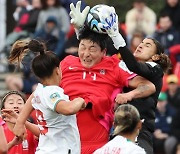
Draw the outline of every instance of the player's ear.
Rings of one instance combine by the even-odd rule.
[[[154,61],[158,61],[160,59],[160,55],[156,54],[152,56],[152,60]]]
[[[107,49],[106,47],[104,50],[101,51],[104,52],[104,57],[106,55]]]
[[[137,127],[140,131],[142,127],[142,121],[140,120],[137,125]]]
[[[56,74],[60,74],[60,70],[59,67],[57,67],[55,68]]]

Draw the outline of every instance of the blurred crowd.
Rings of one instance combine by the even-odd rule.
[[[164,46],[166,54],[170,57],[172,64],[171,70],[164,75],[163,86],[162,91],[159,96],[157,107],[156,118],[155,125],[156,129],[154,133],[154,149],[156,154],[173,153],[180,154],[180,123],[177,118],[180,117],[180,41],[180,4],[179,0],[166,0],[166,2],[162,9],[159,16],[148,6],[144,0],[134,0],[132,8],[126,13],[125,22],[118,25],[121,33],[126,40],[130,49],[133,52],[140,43],[146,37],[151,37],[156,39]],[[5,43],[0,52],[0,58],[8,57],[12,44],[19,39],[30,39],[34,38],[42,40],[46,43],[48,50],[54,51],[58,55],[61,61],[66,56],[72,54],[77,56],[78,46],[78,41],[75,34],[73,26],[70,23],[69,10],[70,12],[69,6],[72,1],[74,4],[78,1],[76,0],[13,0],[16,7],[15,11],[13,15],[16,24],[12,32],[7,35]],[[28,54],[25,59],[22,66],[20,66],[20,70],[15,70],[15,71],[19,71],[24,75],[20,76],[13,73],[6,78],[6,83],[9,90],[16,90],[21,91],[26,94],[27,97],[33,92],[39,80],[31,73],[30,63],[34,55],[32,54]],[[114,45],[108,45],[108,55],[117,54],[113,46]],[[3,71],[14,72],[15,69],[10,65]],[[82,2],[83,9],[86,5],[85,1]]]

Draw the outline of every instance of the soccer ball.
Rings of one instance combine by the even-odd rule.
[[[99,4],[101,5],[97,5],[91,8],[87,16],[85,23],[85,25],[91,29],[93,31],[98,32],[96,33],[101,33],[106,34],[106,30],[102,28],[98,27],[98,23],[104,23],[104,17],[108,17],[112,12],[112,7],[108,6],[109,5]]]

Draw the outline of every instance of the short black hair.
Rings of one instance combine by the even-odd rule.
[[[107,48],[107,42],[108,38],[109,38],[107,34],[103,34],[95,32],[86,27],[85,27],[80,31],[79,40],[80,42],[82,39],[86,39],[90,40],[94,43],[97,43],[101,48],[101,50],[105,50],[103,49]]]

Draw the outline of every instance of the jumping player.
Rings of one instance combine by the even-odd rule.
[[[170,60],[166,54],[164,54],[164,50],[160,43],[156,40],[151,38],[145,38],[140,44],[134,52],[134,56],[132,53],[126,46],[125,41],[121,35],[118,30],[118,17],[114,9],[110,17],[104,17],[105,22],[98,25],[103,28],[104,28],[112,40],[114,44],[114,46],[118,51],[120,53],[123,60],[127,66],[129,70],[149,80],[154,84],[156,88],[156,92],[152,95],[146,98],[135,99],[128,95],[128,93],[118,94],[115,100],[118,104],[129,103],[133,105],[137,108],[140,113],[141,119],[144,119],[144,122],[138,138],[139,145],[143,147],[146,150],[147,154],[153,154],[153,142],[152,140],[155,122],[155,111],[158,97],[162,87],[162,79],[164,74],[170,67]],[[128,92],[133,89],[128,88],[123,91]]]

